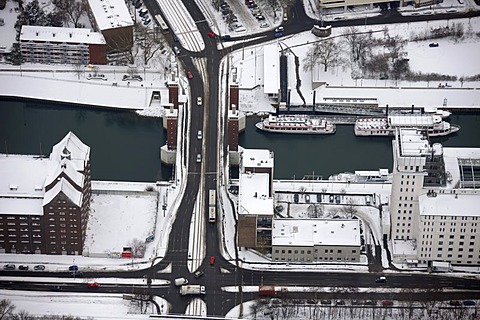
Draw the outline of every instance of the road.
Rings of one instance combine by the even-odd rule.
[[[219,168],[225,167],[226,158],[219,159],[219,151],[228,156],[226,141],[221,138],[226,131],[227,115],[219,110],[225,97],[219,95],[219,81],[225,81],[223,72],[219,73],[221,59],[238,48],[268,41],[274,38],[273,31],[264,32],[253,41],[248,36],[238,37],[246,42],[217,51],[217,39],[205,36],[210,30],[201,12],[194,1],[182,0],[196,23],[207,48],[201,52],[187,52],[184,48],[179,58],[184,69],[192,72],[193,78],[189,80],[191,102],[186,107],[186,116],[191,129],[186,131],[184,162],[188,162],[188,172],[183,200],[180,205],[169,237],[168,250],[164,258],[157,264],[146,270],[116,273],[98,272],[84,273],[87,278],[103,277],[146,278],[148,284],[153,279],[165,279],[171,281],[178,277],[186,277],[192,283],[205,285],[207,294],[201,298],[207,303],[208,315],[223,316],[235,306],[245,301],[258,298],[258,293],[223,291],[221,287],[270,285],[298,287],[377,288],[403,289],[405,291],[388,293],[388,299],[480,299],[480,280],[467,277],[452,277],[447,275],[416,273],[389,273],[387,284],[376,284],[375,279],[380,274],[381,264],[379,260],[381,251],[376,248],[376,258],[370,269],[378,272],[300,272],[254,271],[241,268],[224,259],[220,253],[221,235],[218,224],[208,224],[208,190],[213,189],[219,191]],[[188,236],[195,204],[199,195],[202,199],[203,216],[206,222],[206,257],[198,268],[206,273],[197,280],[188,268]],[[177,287],[172,284],[164,286],[145,285],[141,287],[105,285],[95,290],[99,292],[132,293],[143,292],[148,295],[162,296],[171,303],[171,314],[184,314],[193,296],[181,296]],[[332,27],[356,25],[410,22],[425,20],[450,19],[478,15],[478,12],[465,14],[453,13],[436,16],[415,16],[403,17],[392,11],[378,17],[365,19],[331,22]],[[288,292],[288,298],[365,299],[385,299],[386,293],[366,293],[353,290],[345,292],[327,290],[323,292]],[[288,35],[310,30],[317,22],[307,17],[299,0],[289,12],[290,19],[285,25],[285,34]],[[1,282],[0,288],[30,290],[47,290],[51,285],[35,283]],[[11,272],[0,271],[0,275],[59,277],[70,277],[65,273]],[[161,13],[158,3],[153,0],[144,0],[152,16]],[[75,292],[91,291],[84,285],[64,285],[63,290]],[[457,289],[448,293],[426,295],[418,289],[440,289]],[[197,106],[195,99],[203,96],[203,106]],[[204,139],[197,139],[197,130],[202,130]],[[213,266],[208,261],[210,256],[217,257]],[[167,267],[171,269],[171,273],[158,273]],[[197,154],[202,154],[202,162],[196,162]],[[173,47],[173,37],[167,37]]]

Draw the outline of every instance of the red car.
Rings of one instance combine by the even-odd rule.
[[[188,79],[192,79],[193,77],[193,75],[191,71],[188,71],[187,74]]]
[[[96,282],[92,281],[94,282],[88,282],[87,285],[89,288],[99,288],[100,286],[100,284]]]
[[[214,38],[216,36],[214,32],[210,32],[207,34],[209,38]]]
[[[213,265],[215,262],[215,256],[211,256],[210,259],[210,265]]]

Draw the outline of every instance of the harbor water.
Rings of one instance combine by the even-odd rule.
[[[114,110],[82,107],[46,102],[0,100],[0,153],[21,154],[50,154],[53,145],[59,141],[70,131],[74,132],[91,150],[92,178],[96,180],[135,181],[144,181],[169,180],[171,176],[171,168],[160,163],[159,148],[165,144],[166,135],[160,118],[141,117],[132,111]],[[247,121],[247,128],[239,137],[239,144],[245,148],[257,148],[273,150],[275,158],[274,176],[278,179],[300,179],[305,175],[312,175],[316,178],[327,179],[330,175],[341,172],[352,172],[356,170],[376,170],[380,168],[392,169],[393,161],[391,144],[392,138],[386,137],[355,137],[352,125],[338,125],[335,135],[298,135],[267,133],[256,129],[255,124],[260,118],[251,116]],[[462,126],[458,133],[444,137],[432,139],[432,142],[441,142],[444,146],[459,147],[480,147],[480,114],[452,114],[447,121]]]

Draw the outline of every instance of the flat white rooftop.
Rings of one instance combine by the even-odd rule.
[[[431,152],[431,148],[427,139],[420,131],[416,129],[412,129],[400,128],[397,135],[397,139],[399,139],[400,145],[400,156],[420,156],[428,154]]]
[[[268,173],[241,173],[239,179],[239,214],[248,215],[248,214],[255,215],[269,215],[273,216],[273,198],[269,197],[269,190],[270,178]]]
[[[49,42],[72,43],[99,44],[106,44],[105,39],[101,33],[93,32],[89,29],[73,28],[52,27],[40,26],[34,26],[24,25],[21,30],[20,37],[20,41],[42,41]]]
[[[425,114],[410,114],[406,115],[391,115],[388,117],[390,125],[397,127],[429,127],[433,126],[435,118],[433,115]],[[439,120],[441,118],[437,116]]]
[[[464,194],[442,193],[437,193],[436,197],[427,196],[426,194],[419,196],[419,206],[421,215],[444,216],[466,216],[464,217],[472,216],[479,217],[480,215],[480,194]]]
[[[265,149],[243,149],[241,156],[242,156],[242,167],[248,167],[269,168],[273,168],[274,163],[273,152]]]
[[[104,30],[116,28],[120,27],[133,26],[133,22],[124,0],[87,0],[97,23],[99,29]]]
[[[264,53],[264,94],[279,94],[280,83],[279,76],[280,71],[279,66],[279,53],[277,44],[270,45],[266,45],[263,47]]]
[[[337,219],[333,220],[317,219],[275,219],[273,223],[272,238],[272,246],[318,246],[322,245],[329,246],[360,246],[360,233],[359,222],[357,219],[351,220],[341,220]]]

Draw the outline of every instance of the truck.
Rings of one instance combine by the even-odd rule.
[[[450,262],[434,261],[432,261],[431,264],[431,272],[450,272],[453,270],[451,265]]]
[[[180,294],[183,295],[201,295],[206,294],[205,287],[206,286],[196,285],[182,285],[180,288]]]

